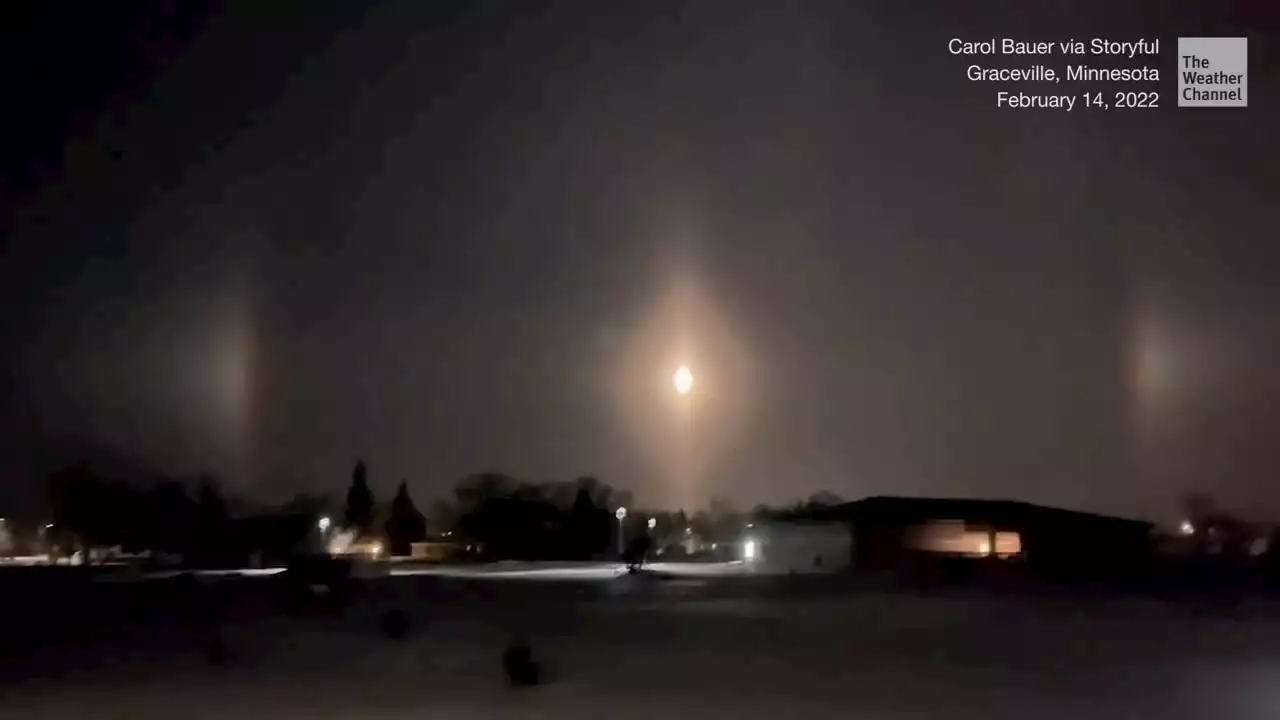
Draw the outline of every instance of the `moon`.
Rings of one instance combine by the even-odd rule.
[[[684,395],[689,393],[692,389],[694,382],[693,374],[687,366],[682,366],[677,369],[673,375],[673,386],[677,393]]]

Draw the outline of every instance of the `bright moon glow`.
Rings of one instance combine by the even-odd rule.
[[[688,394],[692,389],[694,380],[692,372],[686,366],[682,366],[673,374],[673,385],[676,391],[681,394]]]

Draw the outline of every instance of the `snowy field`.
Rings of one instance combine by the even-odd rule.
[[[625,566],[619,563],[597,562],[499,562],[488,564],[444,565],[414,565],[410,563],[391,564],[386,567],[389,576],[428,576],[452,578],[599,581],[615,579],[626,572]],[[759,570],[751,568],[740,562],[718,563],[652,563],[646,566],[650,572],[685,577],[717,577],[761,574]],[[117,577],[105,576],[104,581],[130,581],[164,579],[190,574],[205,577],[239,576],[244,577],[263,577],[277,575],[283,572],[283,568],[188,571],[178,570],[152,572],[145,575],[121,574]]]
[[[1247,620],[1146,600],[1073,602],[968,596],[934,597],[883,591],[789,591],[785,579],[759,585],[733,577],[735,566],[664,568],[663,579],[619,575],[613,566],[542,568],[493,566],[467,570],[398,576],[372,581],[341,616],[283,617],[256,590],[271,578],[207,581],[240,583],[216,630],[128,627],[80,648],[46,648],[31,667],[54,667],[57,653],[94,658],[75,671],[0,686],[0,718],[238,718],[645,718],[674,713],[697,718],[829,717],[834,718],[1276,718],[1280,712],[1280,620]],[[551,678],[547,685],[527,690],[509,689],[500,668],[500,652],[515,635],[527,637]],[[396,641],[379,632],[379,617],[395,608],[410,616],[410,634]],[[205,650],[216,632],[229,652],[225,662],[211,663]],[[524,582],[520,579],[559,579],[563,582]]]
[[[392,564],[387,567],[389,576],[429,576],[455,578],[598,581],[615,579],[626,572],[625,566],[619,563],[597,562],[499,562],[487,564],[450,565],[432,565]],[[760,572],[740,562],[719,563],[651,563],[646,566],[650,572],[685,577],[718,577],[740,575],[756,575]],[[198,571],[194,574],[210,577],[233,575],[248,577],[277,575],[284,570],[280,568],[260,569],[216,570]],[[150,574],[141,579],[157,579],[187,574],[183,571],[167,571]]]

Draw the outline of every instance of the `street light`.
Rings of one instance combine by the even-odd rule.
[[[331,525],[331,518],[327,516],[323,516],[319,518],[317,525],[319,530],[323,533],[327,532]]]
[[[623,553],[624,549],[624,539],[623,522],[627,514],[627,511],[625,507],[620,507],[615,511],[615,516],[618,522],[618,530],[617,534],[618,544],[618,550],[620,557]]]
[[[647,522],[648,529],[651,531],[655,529],[657,522],[656,518],[650,517]]]

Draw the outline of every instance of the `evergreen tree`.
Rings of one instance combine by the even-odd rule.
[[[352,474],[352,482],[346,497],[345,519],[347,527],[354,530],[360,535],[366,535],[373,525],[373,516],[374,498],[367,482],[367,468],[362,459],[357,462]]]
[[[412,543],[425,541],[426,537],[426,522],[422,513],[417,510],[408,492],[407,483],[402,480],[392,501],[388,518],[385,525],[385,531],[390,553],[394,555],[406,555],[410,553]]]

